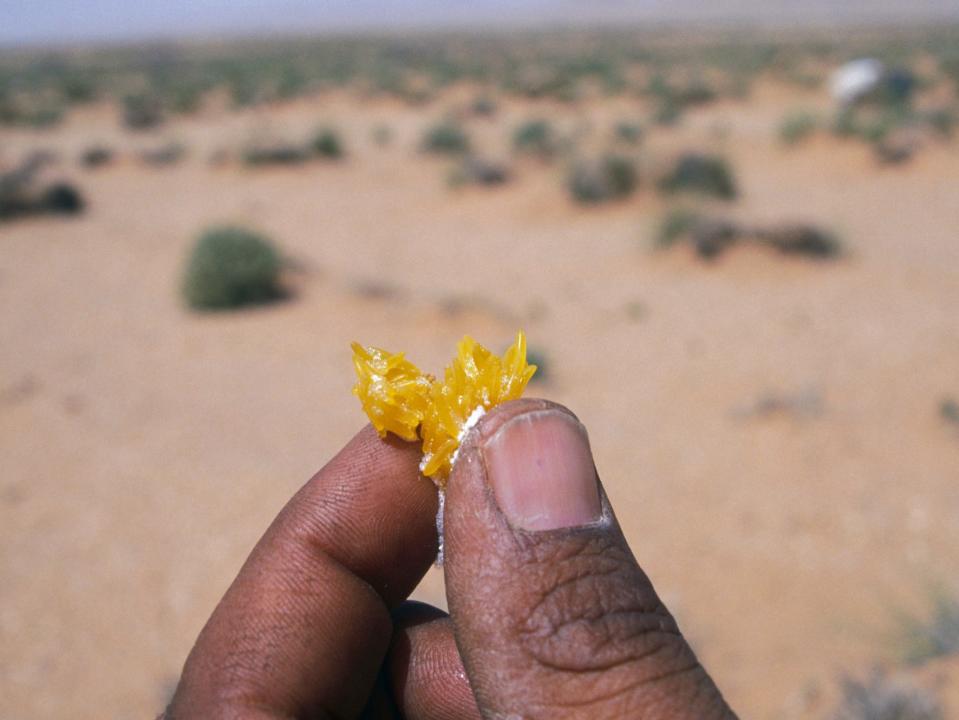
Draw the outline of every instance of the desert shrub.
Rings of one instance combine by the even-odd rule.
[[[451,120],[445,120],[428,128],[422,137],[421,148],[424,152],[453,155],[467,152],[470,147],[469,137],[459,124]]]
[[[470,112],[474,115],[482,117],[490,117],[496,114],[497,108],[497,104],[493,98],[485,94],[481,94],[474,98],[470,106]]]
[[[779,127],[778,133],[780,141],[784,144],[789,145],[794,145],[808,138],[816,129],[817,125],[817,121],[815,116],[807,111],[793,111],[784,118]]]
[[[947,138],[953,135],[957,122],[956,113],[950,108],[938,108],[927,111],[922,117],[924,122],[934,131],[939,135]]]
[[[281,258],[270,240],[254,232],[239,227],[217,227],[206,231],[199,238],[188,259],[182,285],[183,297],[190,308],[201,310],[221,310],[268,302],[283,296],[280,280]]]
[[[81,165],[86,168],[98,168],[110,164],[114,158],[114,151],[108,147],[101,145],[95,145],[85,149],[81,154],[79,160]]]
[[[142,150],[139,155],[140,161],[146,165],[154,167],[161,167],[173,165],[177,163],[184,158],[186,151],[185,147],[181,144],[176,142],[169,142],[158,146]]]
[[[834,233],[809,224],[786,224],[774,227],[760,229],[755,232],[756,238],[784,254],[801,255],[814,258],[832,258],[841,254],[842,248],[841,242]]]
[[[198,111],[201,105],[203,98],[204,88],[196,83],[184,83],[176,84],[167,91],[166,105],[170,108],[172,112],[183,115],[190,115]]]
[[[530,346],[527,350],[527,362],[532,365],[536,365],[537,369],[530,382],[541,383],[549,382],[551,376],[550,367],[550,363],[544,350]]]
[[[959,599],[940,589],[932,593],[930,610],[925,617],[903,616],[900,620],[899,640],[903,660],[910,664],[920,664],[935,658],[959,654]],[[943,417],[949,419],[952,413],[959,419],[959,409],[953,401],[952,405],[944,403],[940,409]]]
[[[44,129],[51,128],[61,123],[65,115],[65,111],[62,106],[46,104],[38,107],[34,107],[22,112],[20,116],[18,124],[27,127],[38,129]]]
[[[344,153],[344,147],[339,135],[333,128],[321,128],[315,135],[312,142],[312,147],[314,154],[322,158],[329,159],[339,159],[343,157]]]
[[[283,142],[276,142],[268,144],[256,144],[245,149],[242,156],[244,164],[253,167],[257,167],[273,165],[291,165],[303,163],[309,160],[311,155],[308,149],[300,145]]]
[[[42,152],[31,155],[16,168],[0,174],[0,220],[9,220],[24,216],[42,214],[79,214],[84,208],[84,201],[81,194],[73,185],[62,181],[44,185],[37,182],[37,176],[43,165],[50,161],[48,156]]]
[[[614,136],[616,140],[631,145],[635,145],[641,142],[644,134],[642,125],[636,122],[620,121],[614,126]]]
[[[610,154],[601,158],[592,160],[581,160],[573,165],[568,180],[568,188],[574,200],[584,204],[597,204],[626,197],[632,193],[638,184],[638,175],[631,159],[620,155]]]
[[[737,187],[728,163],[722,157],[697,153],[686,153],[679,157],[672,169],[660,180],[659,187],[665,193],[688,192],[712,196],[727,200],[735,198],[737,194]]]
[[[873,154],[878,162],[885,165],[896,165],[905,163],[911,160],[918,148],[918,144],[914,138],[902,137],[884,138],[873,144]]]
[[[452,171],[449,180],[449,184],[455,187],[469,184],[473,185],[492,186],[503,184],[509,180],[509,172],[505,165],[476,156],[471,155],[464,158],[460,164]]]
[[[914,73],[907,68],[898,67],[887,70],[877,90],[877,100],[882,104],[896,106],[908,105],[912,100],[919,86],[918,79]]]
[[[40,195],[37,208],[39,212],[44,212],[52,214],[62,214],[69,215],[78,214],[83,211],[85,204],[80,192],[71,184],[66,182],[57,182],[46,187]]]
[[[877,144],[883,141],[897,127],[905,123],[905,118],[891,112],[882,112],[859,120],[854,133],[869,144]]]
[[[832,716],[833,720],[944,720],[944,715],[939,701],[932,692],[900,680],[890,678],[883,673],[875,671],[865,681],[847,677],[842,680],[842,695],[838,708]]]
[[[833,121],[832,128],[833,134],[841,138],[848,138],[854,136],[859,131],[854,108],[850,107],[845,107],[838,111]]]
[[[655,237],[655,246],[661,248],[668,248],[687,237],[701,220],[701,214],[687,208],[672,208],[662,219],[657,229]]]
[[[150,95],[142,94],[138,95],[127,95],[122,102],[122,122],[125,127],[132,130],[145,130],[155,128],[163,122],[162,106],[159,99]]]
[[[835,234],[810,224],[784,224],[776,226],[750,228],[725,219],[685,208],[676,208],[666,214],[660,224],[654,237],[654,245],[659,248],[667,248],[679,243],[689,243],[700,257],[713,260],[734,244],[750,242],[770,247],[785,255],[799,255],[816,259],[832,259],[842,254],[842,246]]]
[[[679,104],[669,98],[664,98],[658,102],[653,112],[651,119],[653,123],[657,125],[670,127],[678,124],[682,117],[682,109]]]
[[[941,401],[939,407],[939,413],[941,418],[946,422],[959,426],[959,401],[952,397],[944,397]]]
[[[674,99],[677,104],[683,107],[697,106],[711,103],[717,99],[718,94],[714,88],[703,79],[696,79],[686,85],[677,87],[672,89],[672,94]]]
[[[548,121],[540,119],[535,119],[524,122],[515,129],[513,134],[512,143],[514,150],[519,153],[544,158],[549,158],[555,150],[555,139],[552,127]]]

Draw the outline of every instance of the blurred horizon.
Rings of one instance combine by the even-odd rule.
[[[30,3],[13,3],[8,0],[0,5],[6,20],[0,28],[0,47],[23,47],[72,44],[88,44],[152,40],[226,39],[268,35],[338,33],[527,29],[636,24],[703,26],[708,24],[770,26],[810,28],[849,25],[921,24],[945,20],[959,20],[959,4],[945,0],[918,0],[907,7],[894,0],[858,1],[838,4],[822,0],[801,3],[737,0],[718,6],[705,6],[695,0],[643,0],[634,4],[623,0],[599,0],[588,5],[567,0],[528,0],[519,4],[498,0],[484,0],[466,5],[444,3],[440,0],[412,0],[399,6],[379,0],[333,0],[320,7],[305,0],[274,2],[211,0],[199,3],[176,0],[159,5],[136,5],[117,0],[92,0],[81,5],[65,0],[41,0]]]

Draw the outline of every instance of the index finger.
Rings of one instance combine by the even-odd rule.
[[[428,569],[438,549],[434,521],[438,498],[432,483],[419,475],[419,447],[391,438],[383,440],[368,425],[293,497],[260,540],[199,637],[188,658],[168,718],[234,716],[261,718],[314,716],[349,717],[358,713],[369,695],[390,642],[392,628],[389,611],[405,599]]]

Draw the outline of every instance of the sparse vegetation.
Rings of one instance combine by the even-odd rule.
[[[959,654],[959,599],[942,589],[937,589],[931,595],[928,615],[924,617],[904,615],[901,619],[899,643],[903,660],[909,664],[916,665],[935,658]],[[959,411],[959,409],[944,403],[940,410],[944,418],[948,418],[954,410]]]
[[[37,206],[38,211],[50,214],[71,215],[78,214],[83,211],[85,204],[80,192],[71,184],[66,182],[56,182],[44,188],[41,192]]]
[[[814,133],[817,128],[817,120],[814,114],[807,111],[800,110],[789,113],[783,120],[779,128],[779,138],[782,143],[788,145],[795,145],[807,139]]]
[[[86,149],[81,153],[79,161],[82,167],[93,169],[108,165],[114,161],[114,153],[112,149],[103,145],[95,145]]]
[[[81,213],[85,207],[84,199],[78,189],[68,182],[60,181],[45,184],[38,181],[37,174],[43,164],[43,158],[35,157],[28,160],[18,168],[0,175],[0,221],[9,220],[27,216],[48,214],[57,215],[75,215]]]
[[[814,258],[826,259],[835,257],[841,254],[841,244],[837,236],[833,233],[813,225],[807,224],[785,224],[777,226],[759,228],[753,231],[756,238],[774,248],[783,254],[798,255]]]
[[[632,160],[622,155],[610,154],[597,159],[577,161],[571,169],[568,180],[568,188],[573,199],[582,204],[597,204],[627,197],[635,190],[639,180],[635,166]]]
[[[737,196],[737,187],[730,167],[726,160],[717,156],[699,153],[685,153],[679,157],[673,166],[659,182],[659,189],[666,193],[688,192],[715,197],[725,200],[731,200]]]
[[[531,365],[536,365],[537,369],[530,382],[538,383],[548,383],[551,378],[551,365],[544,350],[534,347],[527,348],[527,362]]]
[[[128,129],[137,131],[153,129],[162,124],[164,118],[162,105],[157,97],[144,94],[126,96],[123,100],[122,107],[122,123]]]
[[[243,161],[247,166],[256,167],[275,165],[294,165],[304,163],[310,160],[312,153],[306,148],[301,145],[279,141],[270,143],[256,143],[246,148],[243,153]]]
[[[450,179],[450,184],[455,187],[466,185],[494,186],[503,184],[509,180],[509,169],[503,164],[474,155],[470,155],[464,158],[452,172]]]
[[[468,152],[470,148],[470,141],[469,137],[459,124],[451,120],[446,120],[428,128],[424,134],[421,144],[421,149],[427,153],[454,155]]]
[[[841,255],[843,246],[835,234],[811,224],[783,224],[771,226],[748,227],[723,218],[681,207],[670,210],[663,218],[654,237],[654,246],[663,249],[681,243],[689,243],[700,257],[713,260],[736,243],[751,243],[769,247],[783,254],[808,257],[814,259],[831,259]]]
[[[959,426],[959,402],[953,397],[944,397],[941,401],[939,407],[939,412],[940,416],[944,421],[954,425]]]
[[[836,711],[832,716],[832,720],[945,720],[942,708],[938,699],[932,692],[901,679],[892,678],[879,671],[875,671],[863,681],[848,677],[842,680],[842,698]]]
[[[181,161],[186,156],[186,148],[181,144],[177,142],[171,141],[158,146],[142,150],[139,154],[140,161],[146,165],[154,167],[164,167],[174,165]]]
[[[225,226],[209,229],[200,236],[187,262],[182,285],[183,297],[189,307],[198,310],[225,310],[274,301],[284,295],[280,282],[281,259],[272,242],[262,235],[242,228]]]
[[[482,94],[474,98],[470,106],[470,112],[474,115],[481,117],[490,117],[496,114],[497,110],[497,105],[494,99],[490,95]]]
[[[314,137],[312,143],[312,148],[315,155],[325,159],[336,160],[341,158],[345,155],[343,144],[338,133],[333,128],[320,128]]]
[[[614,126],[614,136],[617,141],[630,145],[637,145],[642,141],[644,132],[642,125],[636,122],[620,121]]]
[[[552,156],[556,148],[556,140],[552,126],[548,121],[540,119],[526,121],[516,128],[513,134],[512,143],[514,150],[518,153],[537,157],[541,159],[547,159]]]

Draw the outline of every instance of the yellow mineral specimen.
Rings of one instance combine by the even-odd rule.
[[[354,366],[358,380],[353,389],[372,424],[382,438],[389,431],[405,440],[414,441],[418,439],[417,430],[424,418],[428,409],[431,380],[414,365],[406,360],[403,353],[392,353],[373,347],[364,347],[354,342],[352,346]]]
[[[415,440],[418,425],[424,455],[420,470],[442,488],[446,483],[463,436],[484,413],[499,404],[520,397],[537,368],[526,363],[526,336],[520,331],[513,345],[508,348],[502,357],[497,356],[468,336],[459,341],[457,355],[447,368],[442,380],[435,380],[423,374],[400,354],[392,354],[373,348],[366,348],[354,343],[354,363],[359,380],[354,390],[375,428],[384,436],[387,430],[407,440]]]

